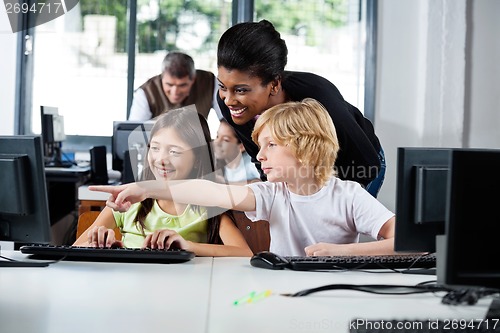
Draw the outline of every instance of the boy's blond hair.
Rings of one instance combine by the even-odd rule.
[[[316,180],[322,185],[334,174],[334,166],[339,149],[339,145],[335,128],[332,120],[324,107],[317,101],[311,98],[307,98],[299,102],[288,102],[274,106],[265,111],[257,120],[252,133],[252,139],[258,146],[258,138],[265,125],[268,125],[273,139],[277,144],[286,145],[291,149],[295,157],[304,165],[313,167]]]

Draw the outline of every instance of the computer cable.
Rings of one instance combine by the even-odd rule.
[[[458,289],[450,286],[445,286],[436,284],[431,281],[427,281],[414,285],[397,285],[375,284],[356,285],[350,284],[332,284],[304,290],[294,293],[285,293],[280,295],[291,297],[300,297],[310,295],[314,293],[331,290],[352,290],[382,295],[402,295],[426,293],[446,292],[442,299],[442,304],[455,305],[459,305],[463,304],[472,305],[476,304],[478,300],[484,297],[496,295],[500,295],[500,290],[491,288],[462,288]]]
[[[398,285],[376,284],[355,285],[353,284],[332,284],[304,290],[294,293],[280,294],[284,296],[295,297],[300,297],[323,291],[332,290],[352,290],[383,295],[402,295],[435,292],[450,292],[449,288],[437,285],[427,285],[423,284],[413,285]]]

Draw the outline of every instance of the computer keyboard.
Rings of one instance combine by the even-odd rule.
[[[437,320],[433,319],[419,320],[373,320],[355,319],[350,322],[349,333],[447,333],[451,332],[458,333],[473,333],[500,332],[500,319],[484,319],[486,320],[476,319],[469,320],[461,319],[445,319]]]
[[[107,262],[151,263],[162,263],[166,264],[187,262],[196,256],[190,251],[179,249],[158,250],[158,249],[122,248],[104,248],[82,247],[58,245],[35,244],[21,246],[20,251],[25,254],[30,254],[29,259],[57,260],[80,261]]]
[[[434,254],[403,254],[399,255],[383,255],[361,256],[321,256],[311,257],[285,256],[284,258],[288,261],[287,268],[294,270],[306,271],[311,270],[331,270],[354,269],[407,269],[414,268],[427,269],[436,267],[436,258]]]

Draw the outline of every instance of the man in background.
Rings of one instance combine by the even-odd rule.
[[[162,73],[151,78],[142,85],[135,91],[129,117],[129,120],[141,121],[151,119],[156,117],[162,113],[174,109],[195,104],[197,111],[206,118],[211,108],[218,109],[217,103],[215,97],[217,90],[216,79],[214,74],[208,71],[200,70],[195,69],[194,62],[190,56],[184,53],[178,52],[170,52],[165,57],[162,63]]]

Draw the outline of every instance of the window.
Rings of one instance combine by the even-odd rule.
[[[184,51],[192,56],[198,68],[216,72],[216,49],[219,36],[231,25],[237,4],[227,0],[81,0],[76,7],[57,19],[35,27],[33,32],[32,73],[24,77],[25,89],[32,91],[24,96],[26,108],[24,133],[40,133],[40,105],[56,106],[64,117],[68,141],[84,142],[97,138],[110,139],[113,121],[126,119],[134,90],[150,77],[159,73],[162,59],[168,51],[177,50]],[[346,100],[364,110],[366,22],[366,7],[370,0],[331,0],[313,1],[285,0],[281,1],[265,0],[248,0],[252,5],[254,20],[269,19],[281,33],[289,48],[289,56],[287,69],[314,72],[331,80],[339,89]],[[129,29],[135,29],[135,39],[129,37]]]
[[[222,0],[192,0],[190,1],[151,1],[138,4],[137,13],[137,46],[135,54],[135,73],[133,85],[135,90],[151,77],[160,74],[162,60],[168,52],[175,50],[185,52],[193,58],[196,68],[210,71],[215,74],[217,73],[216,60],[216,50],[219,37],[230,25],[231,19],[231,2]],[[215,137],[219,121],[214,111],[209,114],[208,121],[212,136]]]
[[[298,71],[306,71],[321,75],[335,84],[347,101],[356,106],[363,112],[364,108],[364,75],[365,33],[366,17],[361,14],[366,13],[366,1],[334,0],[311,1],[288,0],[279,2],[271,0],[255,0],[255,21],[266,19],[273,23],[287,44],[289,51],[287,69]]]
[[[103,5],[96,1],[80,1],[76,7],[59,18],[36,27],[34,32],[35,40],[33,51],[33,89],[31,121],[33,132],[39,133],[40,105],[56,106],[64,117],[65,131],[67,135],[111,136],[113,120],[122,120],[126,118],[127,96],[127,89],[126,16],[127,0],[112,0]]]
[[[227,29],[231,4],[224,1],[139,1],[137,5],[137,26],[135,64],[135,73],[128,71],[127,38],[127,0],[114,0],[112,1],[81,1],[73,10],[54,20],[36,27],[34,33],[36,37],[33,54],[33,91],[31,117],[32,130],[36,133],[40,133],[40,105],[58,106],[60,112],[65,118],[65,131],[67,135],[104,136],[112,136],[112,121],[127,119],[127,79],[130,74],[134,77],[134,90],[150,77],[159,73],[163,57],[171,50],[182,50],[192,55],[198,68],[215,71],[216,54],[215,50],[218,37],[221,33],[220,28]]]

